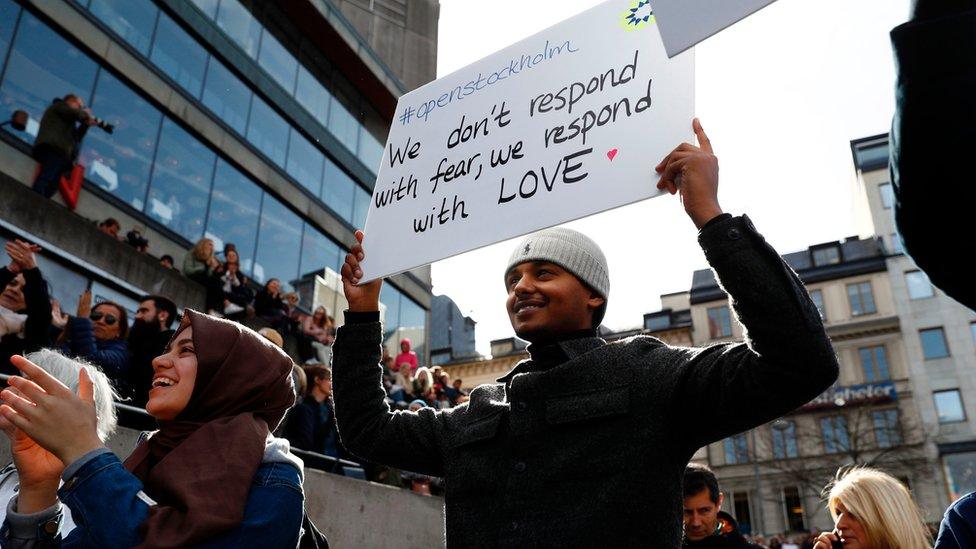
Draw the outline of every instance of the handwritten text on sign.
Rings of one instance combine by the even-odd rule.
[[[693,59],[690,52],[669,60],[664,51],[650,7],[645,1],[611,0],[401,97],[381,164],[365,229],[364,281],[383,277],[490,244],[657,195],[653,166],[681,141],[690,141],[694,99]]]

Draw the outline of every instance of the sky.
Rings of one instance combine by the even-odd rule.
[[[725,212],[749,215],[756,227],[781,254],[859,234],[855,205],[858,190],[849,141],[888,131],[894,107],[894,71],[888,32],[907,18],[909,0],[780,0],[696,46],[696,112],[709,136],[720,164],[719,200]],[[644,314],[661,309],[660,294],[689,290],[693,271],[707,266],[693,226],[676,197],[665,195],[566,224],[598,241],[608,258],[611,288],[604,325],[616,331],[641,326]],[[437,75],[447,74],[599,3],[595,0],[440,0]],[[516,239],[443,260],[432,265],[433,292],[451,297],[463,313],[477,321],[477,351],[488,355],[491,340],[514,336],[505,310],[504,267]]]

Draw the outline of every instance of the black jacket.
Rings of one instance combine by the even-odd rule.
[[[153,374],[152,361],[158,356],[162,355],[167,344],[175,332],[171,329],[163,330],[157,323],[151,324],[144,324],[137,320],[130,330],[128,341],[128,347],[130,355],[130,365],[126,373],[126,380],[127,388],[133,400],[130,404],[141,407],[145,406],[148,400],[148,393],[151,388]]]
[[[0,373],[11,374],[18,374],[17,370],[10,364],[10,357],[16,354],[24,354],[38,350],[50,344],[50,333],[52,318],[51,305],[46,282],[43,278],[39,268],[35,268],[23,272],[25,280],[25,285],[23,290],[26,304],[26,310],[18,312],[27,314],[23,340],[15,334],[8,334],[0,338]],[[5,267],[1,267],[0,272],[0,293],[17,275]]]
[[[685,539],[682,544],[682,549],[761,549],[759,545],[753,544],[746,540],[739,530],[737,522],[726,512],[720,511],[717,516],[721,522],[719,532],[702,540],[695,542]]]
[[[335,431],[335,415],[328,402],[319,403],[314,398],[307,396],[290,411],[284,434],[294,448],[324,454],[326,441]],[[324,415],[329,417],[328,421],[322,421]],[[324,412],[321,407],[328,407]]]
[[[682,480],[686,464],[698,448],[782,416],[817,396],[837,379],[838,364],[817,310],[799,280],[745,217],[731,218],[704,227],[698,240],[750,336],[749,342],[721,344],[697,349],[673,347],[643,335],[608,344],[597,337],[569,340],[542,348],[530,347],[531,358],[495,383],[474,388],[468,403],[445,411],[392,412],[386,403],[381,364],[383,332],[377,313],[348,313],[333,348],[333,391],[341,441],[352,453],[366,460],[445,479],[446,536],[449,547],[679,547],[682,539]],[[555,366],[539,369],[534,362],[543,355]]]
[[[972,283],[971,269],[965,266],[967,254],[961,252],[958,240],[971,234],[972,207],[976,200],[976,186],[968,165],[976,145],[976,0],[918,0],[917,17],[891,32],[898,73],[896,92],[897,108],[891,135],[891,178],[896,199],[895,217],[905,249],[938,287],[971,309],[976,310],[976,285]]]

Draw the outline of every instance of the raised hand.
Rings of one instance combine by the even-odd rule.
[[[366,257],[362,245],[364,235],[362,231],[356,231],[357,244],[353,245],[341,268],[341,273],[343,284],[344,295],[349,304],[349,310],[356,312],[370,312],[379,310],[379,296],[382,284],[382,278],[362,285],[357,285],[364,274],[360,267],[360,262]]]
[[[5,250],[12,261],[8,267],[11,272],[20,272],[32,269],[36,267],[34,253],[40,250],[40,246],[19,240],[5,243]]]
[[[97,434],[97,420],[94,403],[93,385],[86,369],[80,370],[78,394],[73,394],[68,387],[42,369],[22,356],[16,355],[11,358],[11,363],[22,372],[25,376],[11,376],[8,381],[10,387],[0,392],[4,404],[0,408],[0,417],[5,423],[17,428],[64,464],[69,464],[90,451],[101,447],[102,443]]]
[[[86,289],[79,298],[79,300],[76,314],[77,318],[89,318],[92,308],[92,294],[90,289]]]
[[[682,143],[661,161],[655,168],[661,176],[656,188],[666,190],[671,194],[680,193],[680,198],[686,212],[699,229],[712,219],[723,213],[717,199],[719,162],[713,152],[710,141],[697,118],[693,122],[693,127],[700,145],[699,147],[686,143]]]
[[[59,486],[60,476],[64,469],[62,461],[38,444],[25,433],[0,414],[0,428],[10,440],[12,457],[18,473],[20,489],[19,489],[18,512],[29,513],[47,508],[55,503],[57,490]]]

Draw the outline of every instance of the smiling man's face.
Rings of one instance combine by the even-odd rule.
[[[569,272],[556,264],[542,261],[520,263],[508,271],[505,278],[508,295],[506,306],[513,329],[520,338],[531,342],[553,338],[559,335],[592,328],[594,312],[606,301]]]

